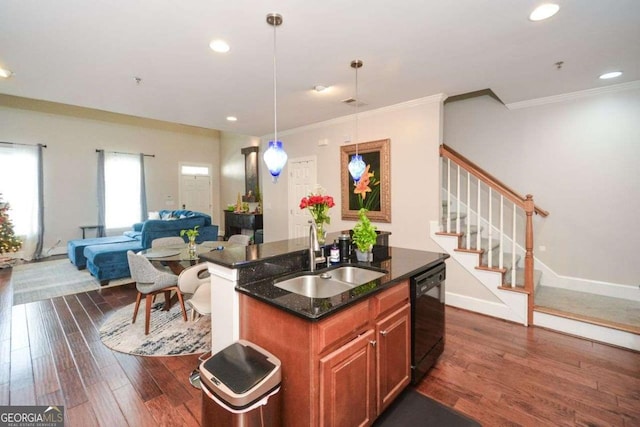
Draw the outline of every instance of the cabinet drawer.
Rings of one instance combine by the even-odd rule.
[[[357,335],[368,325],[369,319],[369,303],[366,301],[360,303],[355,306],[335,315],[328,319],[318,324],[318,354],[320,354],[332,345],[348,341]]]
[[[372,309],[372,317],[376,318],[391,309],[409,302],[409,288],[408,281],[404,281],[397,285],[374,296],[371,301]]]

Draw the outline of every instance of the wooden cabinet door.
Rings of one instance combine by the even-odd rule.
[[[380,320],[376,324],[376,339],[378,343],[376,347],[377,359],[377,378],[378,382],[377,395],[377,415],[382,412],[410,382],[410,306],[407,304]]]
[[[335,427],[350,427],[371,425],[375,417],[375,351],[374,330],[368,331],[326,356],[320,359],[319,373],[320,395],[320,426]]]

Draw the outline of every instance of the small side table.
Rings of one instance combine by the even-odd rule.
[[[82,239],[86,239],[86,230],[96,229],[96,237],[100,236],[102,233],[104,227],[100,225],[83,225],[78,227],[82,230]]]

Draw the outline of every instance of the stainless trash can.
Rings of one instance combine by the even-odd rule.
[[[201,388],[203,392],[201,426],[248,427],[276,427],[281,425],[280,402],[281,364],[280,360],[259,346],[244,340],[239,340],[202,362],[199,369],[200,373]]]

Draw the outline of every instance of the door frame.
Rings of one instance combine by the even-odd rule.
[[[294,189],[294,182],[292,174],[290,173],[288,178],[288,192],[287,194],[288,202],[287,206],[291,207],[288,212],[287,228],[288,230],[288,238],[290,239],[294,237],[293,209],[295,209],[299,206],[300,200],[294,200],[296,197]],[[313,168],[312,177],[314,182],[313,186],[317,185],[317,158],[316,154],[311,156],[297,157],[298,158],[289,159],[287,168],[291,171],[291,165],[294,163],[309,162],[313,162]]]
[[[211,163],[206,163],[185,161],[181,161],[178,165],[178,209],[182,208],[183,195],[182,176],[209,176],[209,205],[208,212],[203,212],[209,215],[213,214],[212,210],[213,206],[213,190],[212,181],[213,177],[212,173],[213,171],[213,167]],[[207,167],[209,172],[208,175],[200,174],[195,175],[191,174],[183,174],[182,169],[184,166]]]

